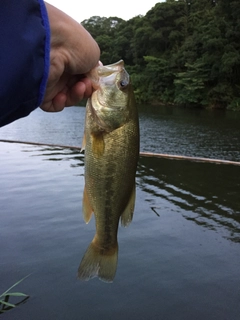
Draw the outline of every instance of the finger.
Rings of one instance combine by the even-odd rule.
[[[58,112],[63,110],[66,105],[67,98],[67,94],[63,92],[58,93],[53,99],[52,102],[52,110],[50,111]]]
[[[40,107],[43,111],[48,112],[58,112],[63,110],[65,106],[67,98],[66,94],[61,92],[62,93],[57,94],[53,99],[47,102],[44,102]]]
[[[87,98],[91,96],[93,91],[93,87],[92,82],[90,79],[85,77],[85,79],[84,77],[81,81],[85,84],[85,88],[86,86],[84,97]]]
[[[78,104],[82,99],[83,99],[86,88],[85,84],[82,82],[77,82],[71,89],[70,87],[67,93],[66,106],[70,106]]]
[[[92,92],[92,84],[90,80],[85,78],[80,81],[76,83],[73,87],[68,89],[67,95],[66,106],[69,106],[79,104],[79,103],[83,98],[87,98],[91,96]]]

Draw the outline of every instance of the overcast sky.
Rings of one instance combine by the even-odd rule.
[[[47,0],[47,2],[53,5],[66,13],[79,22],[80,22],[93,16],[107,17],[114,16],[127,20],[135,16],[140,15],[145,15],[155,4],[159,2],[163,2],[165,0],[155,1],[157,0],[135,1],[123,0],[119,1],[103,0],[87,0],[83,1],[79,0]]]

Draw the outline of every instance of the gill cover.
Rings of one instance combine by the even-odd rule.
[[[128,91],[130,84],[130,79],[128,74],[125,69],[123,59],[118,62],[110,65],[104,66],[99,66],[95,68],[89,76],[94,83],[97,88],[93,93],[91,99],[89,99],[89,108],[91,112],[93,118],[95,122],[103,131],[110,132],[120,127],[128,121],[129,117],[128,95]]]

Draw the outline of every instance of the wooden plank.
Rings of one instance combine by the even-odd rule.
[[[140,156],[147,157],[153,157],[170,159],[181,160],[185,160],[199,162],[222,164],[235,165],[240,166],[240,162],[234,161],[207,158],[199,157],[194,157],[178,155],[164,154],[158,153],[144,152],[140,152]],[[0,139],[0,142],[11,143],[15,143],[32,145],[43,146],[57,147],[64,148],[79,150],[80,152],[81,148],[82,147],[77,146],[61,145],[44,143],[30,142],[24,141],[12,140]]]

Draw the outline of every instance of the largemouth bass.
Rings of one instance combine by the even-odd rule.
[[[92,213],[94,213],[96,222],[96,233],[82,260],[78,270],[78,278],[85,280],[98,276],[102,281],[112,282],[116,272],[118,255],[117,233],[120,219],[123,226],[127,226],[132,220],[135,202],[135,177],[139,152],[139,132],[138,113],[136,108],[132,86],[128,74],[124,68],[124,64],[122,60],[114,64],[96,67],[89,76],[97,86],[97,88],[87,102],[84,134],[85,156],[85,187],[83,197],[83,211],[85,223],[89,223]]]

